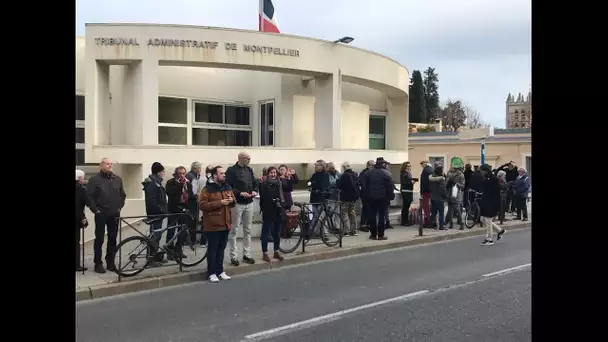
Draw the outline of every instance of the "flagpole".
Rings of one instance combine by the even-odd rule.
[[[259,30],[260,32],[264,32],[264,21],[263,8],[263,4],[264,0],[259,0]]]

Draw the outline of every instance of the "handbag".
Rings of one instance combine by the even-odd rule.
[[[454,185],[451,189],[451,198],[453,199],[457,199],[458,197],[458,189],[456,185]]]
[[[284,215],[284,219],[282,232],[281,237],[284,238],[289,238],[293,235],[293,230],[298,227],[298,223],[300,212],[301,211],[297,211],[285,210]]]

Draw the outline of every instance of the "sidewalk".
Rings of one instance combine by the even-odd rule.
[[[485,229],[476,226],[472,229],[458,230],[455,224],[456,229],[441,231],[430,229],[424,229],[424,236],[418,237],[418,226],[406,227],[396,225],[399,218],[399,209],[392,209],[390,216],[395,229],[389,229],[386,233],[388,240],[384,241],[368,240],[368,233],[361,232],[355,237],[344,237],[342,249],[338,246],[331,248],[327,247],[318,240],[313,240],[306,248],[306,253],[301,255],[301,247],[293,253],[285,255],[285,260],[281,262],[274,260],[270,263],[266,263],[261,260],[261,245],[259,239],[252,239],[252,257],[256,260],[256,264],[250,265],[242,263],[237,267],[230,265],[229,252],[226,248],[226,271],[230,276],[315,261],[330,259],[369,252],[465,237],[485,234]],[[183,268],[183,272],[179,272],[179,266],[174,262],[169,262],[165,266],[148,269],[133,277],[124,278],[118,283],[118,276],[112,272],[98,274],[93,271],[93,261],[92,250],[91,246],[85,246],[85,266],[89,268],[84,275],[80,272],[76,272],[76,294],[77,300],[83,300],[180,284],[206,279],[206,261],[197,266],[190,268]],[[509,220],[503,224],[506,229],[513,229],[531,227],[531,222],[525,222]],[[271,242],[268,249],[272,249]]]

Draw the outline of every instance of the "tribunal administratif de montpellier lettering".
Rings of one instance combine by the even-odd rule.
[[[215,49],[219,46],[219,42],[215,41],[203,41],[191,40],[171,39],[149,38],[147,41],[147,46],[179,47]],[[296,57],[300,57],[299,50],[274,47],[270,46],[266,46],[243,44],[241,49],[246,52],[256,52],[260,53]],[[107,46],[138,46],[140,45],[137,38],[111,38],[102,37],[98,38],[94,38],[96,45]],[[224,46],[226,50],[237,50],[237,44],[235,43],[226,42]]]

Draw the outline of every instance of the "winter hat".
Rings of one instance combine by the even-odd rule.
[[[154,162],[151,168],[152,174],[156,174],[161,172],[165,170],[165,168],[158,162]]]

